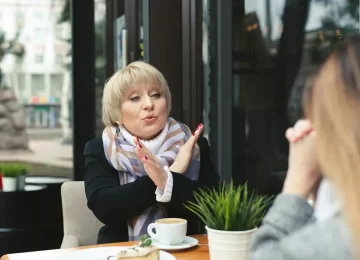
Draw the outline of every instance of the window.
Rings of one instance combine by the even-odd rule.
[[[45,40],[45,33],[44,29],[40,28],[35,28],[34,33],[34,41],[37,42],[41,42]]]
[[[33,13],[33,18],[37,21],[43,21],[44,15],[42,12],[36,11],[34,12]]]
[[[63,59],[62,55],[58,54],[57,54],[55,58],[55,63],[58,65],[62,65],[63,61]]]
[[[63,27],[61,25],[57,25],[55,28],[55,37],[58,39],[62,39],[63,29]]]
[[[40,96],[45,94],[45,85],[44,74],[32,74],[31,77],[31,82],[32,96]]]
[[[338,0],[334,1],[306,1],[258,0],[230,1],[232,5],[230,27],[225,19],[217,19],[218,6],[225,1],[203,0],[203,45],[204,105],[204,125],[208,127],[207,133],[210,137],[215,162],[220,161],[219,171],[224,175],[230,172],[235,183],[248,183],[251,188],[255,188],[260,192],[275,194],[280,193],[287,168],[288,143],[284,135],[286,128],[294,124],[302,115],[302,92],[308,75],[313,72],[338,43],[350,35],[359,33],[359,1]],[[217,77],[219,72],[224,73],[223,69],[231,66],[232,77]],[[227,147],[225,141],[218,136],[223,133],[231,138],[232,149]],[[227,96],[221,96],[221,93],[232,93],[231,99]],[[229,121],[223,118],[223,114],[229,114]],[[229,171],[224,170],[229,164],[233,168]],[[224,34],[231,36],[225,38],[219,37]],[[222,55],[223,61],[215,56]],[[215,49],[219,51],[215,53],[210,51]],[[231,45],[229,49],[222,47]],[[230,78],[232,82],[225,81]],[[220,126],[218,122],[225,123]],[[221,65],[216,61],[221,60]]]
[[[36,54],[34,59],[35,63],[39,63],[37,64],[43,63],[43,57],[45,57],[41,54]]]
[[[55,97],[56,99],[60,99],[61,97],[62,91],[63,79],[63,75],[61,74],[52,74],[50,77],[50,85],[51,83],[50,91],[50,95]]]
[[[6,142],[7,148],[14,149],[30,146],[33,154],[37,158],[36,162],[27,162],[27,151],[19,151],[14,158],[9,158],[7,153],[0,153],[0,161],[17,161],[26,163],[31,170],[32,174],[47,177],[56,181],[59,179],[55,177],[73,178],[72,149],[72,116],[72,79],[70,73],[71,69],[72,45],[72,27],[71,10],[78,14],[87,12],[81,7],[81,3],[73,10],[74,1],[66,0],[0,0],[0,39],[5,35],[5,39],[0,44],[0,69],[4,73],[1,84],[10,87],[16,94],[17,102],[24,105],[21,112],[21,121],[25,117],[26,128],[10,132],[6,129],[0,129],[0,144],[4,143],[4,139],[15,134],[18,138],[13,142]],[[48,215],[44,228],[51,228],[51,232],[44,232],[43,228],[33,230],[30,243],[17,243],[0,234],[0,256],[10,252],[19,252],[50,249],[55,248],[61,243],[63,226],[61,222],[61,203],[56,194],[49,192],[45,201],[51,202],[52,208],[48,207],[43,213]],[[55,36],[60,17],[64,18],[64,23],[68,24],[68,36],[59,40]],[[66,93],[69,97],[65,106],[61,106],[60,101],[62,87],[62,78],[65,71],[67,76]],[[22,56],[2,53],[2,49],[9,47],[15,39],[14,51],[20,50],[20,44],[25,51]],[[68,68],[55,64],[57,54],[65,55],[65,53],[69,55]],[[43,149],[33,143],[43,144],[49,137],[56,138],[52,143],[53,149],[48,149],[43,157]],[[13,213],[23,205],[14,205],[13,210],[5,213],[4,218],[11,218]],[[37,205],[43,204],[40,197],[36,196],[33,202]],[[30,211],[28,217],[33,219],[39,216]],[[74,31],[75,35],[82,36],[81,28]],[[82,48],[75,47],[74,53],[82,52]],[[35,178],[33,183],[39,183],[44,178]],[[39,187],[41,193],[46,193],[46,187]],[[60,117],[61,107],[66,108]],[[10,227],[8,223],[3,223],[5,228]],[[6,103],[6,101],[0,101],[0,106]],[[26,185],[26,188],[32,188],[36,186]],[[89,78],[94,76],[91,71]],[[58,147],[62,148],[59,154]],[[62,61],[58,57],[58,62]],[[82,131],[80,127],[78,132]]]

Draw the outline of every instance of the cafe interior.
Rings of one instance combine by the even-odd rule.
[[[210,146],[212,163],[222,181],[236,185],[246,185],[249,190],[266,197],[275,196],[281,192],[288,167],[289,146],[284,134],[287,128],[303,117],[302,104],[302,93],[306,80],[329,54],[338,41],[359,33],[359,3],[355,1],[295,0],[87,0],[52,0],[61,6],[59,13],[63,20],[70,24],[70,50],[66,55],[71,58],[69,69],[71,87],[71,176],[46,183],[44,190],[0,192],[0,260],[31,259],[110,259],[115,258],[121,247],[134,246],[133,241],[97,246],[97,233],[103,225],[88,208],[84,188],[84,147],[89,140],[102,135],[104,128],[102,120],[102,103],[104,84],[114,73],[135,61],[144,61],[154,66],[164,75],[172,95],[172,107],[170,115],[194,130],[202,122],[202,136],[206,137]],[[208,236],[209,230],[204,229],[202,233],[187,237],[188,241],[176,246],[162,246],[158,258],[147,259],[209,259]],[[221,253],[211,250],[211,259],[218,260]],[[156,222],[153,228],[157,230],[155,237],[159,238],[161,225]],[[175,237],[177,230],[163,230]],[[175,224],[181,233],[184,222]],[[348,9],[348,2],[357,6]],[[43,173],[50,178],[53,172]],[[41,6],[45,0],[37,0]]]

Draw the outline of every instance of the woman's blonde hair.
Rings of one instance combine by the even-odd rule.
[[[360,190],[359,188],[360,180],[360,81],[360,37],[351,37],[332,54],[324,63],[316,76],[305,90],[304,105],[305,116],[310,119],[316,131],[317,141],[317,153],[320,167],[324,175],[330,179],[335,186],[344,204],[344,210],[345,216],[349,224],[356,242],[355,245],[357,249],[360,244]]]
[[[115,126],[117,125],[116,121],[121,121],[121,106],[126,92],[137,85],[149,84],[158,87],[160,92],[165,98],[167,102],[168,114],[170,113],[171,107],[171,94],[167,83],[162,73],[150,64],[140,61],[136,61],[121,69],[114,73],[114,75],[109,78],[105,84],[102,102],[102,121],[107,126]]]

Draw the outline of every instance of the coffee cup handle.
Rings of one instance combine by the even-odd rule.
[[[152,223],[148,226],[147,231],[150,236],[150,237],[155,238],[156,238],[156,234],[152,231],[155,229],[156,229],[156,227],[154,223]]]

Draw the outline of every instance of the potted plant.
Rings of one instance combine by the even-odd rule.
[[[26,165],[21,163],[2,163],[4,164],[0,164],[0,171],[2,175],[3,189],[3,191],[9,191],[24,190],[25,184],[25,176],[29,171]]]
[[[26,176],[29,172],[29,169],[27,165],[25,164],[19,163],[14,167],[16,167],[19,174],[17,178],[17,189],[20,190],[25,190],[25,180]]]
[[[188,202],[185,207],[199,217],[206,226],[208,236],[210,256],[210,260],[232,260],[247,259],[251,237],[260,223],[273,200],[272,197],[258,195],[254,192],[248,192],[247,184],[240,186],[235,186],[232,181],[230,184],[222,183],[218,189],[212,189],[202,190],[194,193],[195,202]]]

